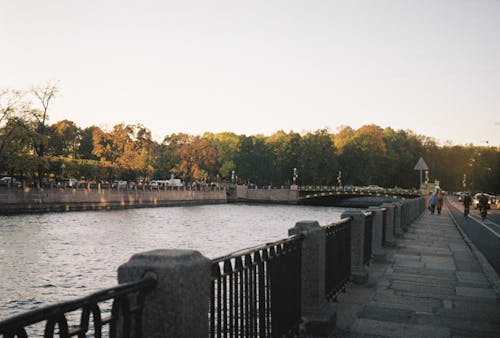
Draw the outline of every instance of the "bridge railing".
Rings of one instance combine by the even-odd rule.
[[[400,213],[401,203],[393,203],[383,208],[375,207],[369,211],[349,210],[343,213],[339,222],[324,227],[313,221],[301,221],[289,230],[289,237],[279,241],[247,249],[211,260],[192,250],[156,250],[135,255],[118,269],[119,286],[77,300],[50,306],[11,318],[0,322],[0,337],[28,337],[26,327],[39,322],[45,322],[46,337],[52,337],[57,330],[60,337],[83,336],[93,331],[97,337],[104,333],[112,337],[185,337],[270,336],[297,335],[328,336],[335,327],[336,309],[330,302],[345,286],[347,282],[364,283],[368,281],[368,261],[383,253],[382,231],[387,225],[386,236],[394,231],[388,226],[401,227],[402,214],[404,222],[416,218],[426,208],[422,200],[406,203],[404,214]],[[106,317],[101,314],[99,302],[112,300],[113,304]],[[80,321],[77,325],[70,324],[72,317],[65,314],[76,310],[80,310]]]
[[[212,260],[212,276],[209,315],[209,337],[215,337],[240,336],[251,337],[290,336],[298,333],[301,316],[301,242],[304,236],[298,235],[280,241],[245,250]]]
[[[327,299],[332,300],[336,298],[339,293],[343,290],[350,277],[351,259],[351,218],[345,218],[340,221],[329,225],[325,227],[326,231],[325,238],[326,238],[325,283],[325,290]]]
[[[67,337],[84,337],[91,332],[96,338],[106,333],[111,337],[142,337],[142,311],[144,304],[145,294],[155,286],[156,282],[153,276],[148,276],[139,280],[123,284],[103,290],[85,297],[49,306],[21,314],[0,322],[0,335],[6,338],[13,337],[28,337],[28,332],[32,332],[34,336],[42,336],[46,338],[58,336],[62,338]],[[111,310],[107,309],[107,314],[102,310],[106,308],[105,301],[112,301]],[[80,318],[79,322],[74,323],[74,319]]]

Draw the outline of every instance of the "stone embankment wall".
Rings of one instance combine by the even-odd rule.
[[[89,210],[101,210],[146,207],[154,207],[178,205],[204,204],[227,203],[226,190],[205,191],[191,190],[155,190],[151,191],[145,190],[89,189],[40,189],[26,188],[24,189],[0,189],[0,214],[15,214],[37,212],[64,211]]]
[[[235,193],[229,196],[229,201],[240,202],[272,203],[289,204],[297,204],[299,194],[298,190],[286,189],[255,189],[249,188],[244,185],[237,185]]]

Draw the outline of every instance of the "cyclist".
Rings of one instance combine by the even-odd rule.
[[[464,218],[468,218],[469,211],[470,209],[470,205],[472,201],[471,197],[469,193],[470,192],[466,192],[465,196],[463,197],[464,213]]]

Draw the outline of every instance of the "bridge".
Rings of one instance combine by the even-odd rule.
[[[400,200],[416,198],[420,196],[418,191],[397,188],[365,187],[343,186],[322,186],[318,185],[310,186],[301,186],[293,185],[289,187],[271,187],[273,186],[260,187],[232,184],[234,185],[226,185],[227,197],[228,202],[245,202],[270,203],[316,205],[331,206],[360,207],[360,208],[379,205],[386,202],[392,202],[395,200]]]
[[[312,205],[351,206],[368,207],[374,205],[379,205],[382,203],[394,201],[396,199],[403,199],[416,198],[420,196],[419,192],[413,190],[398,188],[364,187],[343,186],[298,186],[298,204]]]

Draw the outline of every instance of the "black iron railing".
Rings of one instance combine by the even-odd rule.
[[[212,260],[212,280],[209,311],[209,337],[279,337],[292,335],[298,333],[301,316],[301,246],[303,235],[296,235],[287,239],[272,243],[247,249],[216,259]]]
[[[373,218],[373,214],[374,213],[370,212],[369,213],[365,213],[365,219],[364,240],[364,255],[363,259],[364,265],[368,263],[371,257],[372,253],[372,230]]]
[[[326,226],[325,271],[325,291],[327,299],[331,300],[335,300],[339,292],[343,290],[348,280],[349,280],[351,264],[351,218],[346,218],[338,222],[327,226]]]
[[[32,336],[42,336],[47,338],[57,336],[62,338],[71,337],[87,337],[88,333],[95,337],[102,337],[103,333],[108,333],[110,337],[142,337],[142,310],[146,293],[156,285],[156,281],[153,277],[149,276],[138,281],[126,283],[94,293],[86,297],[48,306],[6,319],[0,322],[0,334],[3,338],[30,337],[29,331],[33,331]],[[110,313],[104,316],[100,306],[112,301]],[[71,319],[80,316],[79,323],[73,324]]]

